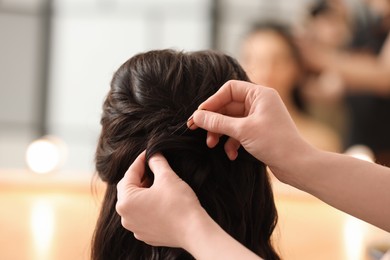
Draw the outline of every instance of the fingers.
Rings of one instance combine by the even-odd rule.
[[[200,127],[208,131],[206,142],[209,148],[213,148],[218,144],[221,134],[227,135],[231,137],[225,145],[225,150],[230,160],[235,160],[238,154],[237,151],[241,144],[237,141],[239,138],[239,131],[237,131],[237,127],[241,121],[239,117],[246,117],[250,108],[252,96],[251,92],[262,90],[266,87],[259,86],[245,81],[230,80],[223,85],[216,93],[200,105],[197,111],[187,120],[187,127],[193,130]]]
[[[146,160],[145,155],[145,151],[143,151],[135,160],[129,168],[122,179],[118,184],[118,190],[124,186],[124,185],[128,187],[131,186],[137,187],[141,187],[142,185],[142,178],[144,174],[145,170],[145,162]]]
[[[250,93],[251,90],[259,90],[265,87],[260,86],[244,81],[230,80],[223,85],[214,95],[210,97],[199,106],[197,111],[193,112],[195,113],[200,110],[204,110],[211,111],[230,116],[235,117],[242,117],[246,116],[249,109],[247,102],[247,97]],[[193,130],[199,127],[199,125],[194,124],[193,115],[187,120],[187,127]]]
[[[166,177],[171,175],[175,175],[175,174],[170,166],[168,162],[162,154],[159,153],[154,155],[149,159],[149,166],[152,171],[153,172],[155,177],[155,181],[162,178],[162,177]]]
[[[219,134],[214,133],[210,132],[207,132],[207,134],[206,143],[209,148],[213,148],[218,144],[219,140],[219,138],[222,136]]]
[[[238,154],[238,152],[237,152],[241,145],[239,141],[230,137],[226,142],[224,146],[225,151],[227,155],[230,160],[234,160],[237,158]],[[219,134],[212,132],[208,131],[207,133],[207,137],[206,142],[208,147],[210,148],[214,148],[218,143],[221,136],[221,134]]]
[[[245,103],[241,102],[232,102],[228,104],[220,110],[218,111],[213,111],[216,112],[229,116],[236,117],[243,117],[247,115],[247,111]]]
[[[233,161],[234,160],[238,157],[238,149],[240,148],[241,144],[236,140],[232,138],[229,138],[226,142],[224,146],[225,151],[229,159]]]
[[[222,115],[221,114],[208,111],[201,110],[197,110],[194,114],[192,120],[195,126],[200,127],[210,132],[217,134],[222,134],[230,136],[237,139],[237,133],[236,128],[240,121],[240,118],[235,118]],[[192,130],[195,127],[191,127]]]
[[[145,170],[145,151],[138,156],[129,168],[122,179],[118,182],[117,187],[117,197],[116,210],[120,216],[121,215],[124,214],[127,210],[129,206],[125,203],[129,194],[134,194],[144,189],[142,183],[142,178],[144,174]]]
[[[226,105],[232,102],[244,102],[246,98],[248,92],[250,88],[257,87],[261,87],[245,81],[230,80],[223,85],[214,95],[210,97],[199,106],[199,109],[203,109],[211,111],[218,111]]]

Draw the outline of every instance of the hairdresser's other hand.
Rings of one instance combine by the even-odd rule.
[[[303,156],[304,152],[313,148],[305,142],[299,133],[279,95],[274,89],[242,81],[231,80],[226,83],[213,95],[200,105],[198,110],[194,112],[193,117],[187,122],[191,130],[200,127],[208,131],[207,143],[209,147],[214,147],[218,142],[220,134],[231,136],[225,145],[225,150],[229,158],[232,160],[236,159],[238,149],[241,145],[251,154],[268,165],[276,176],[284,182],[284,168],[289,166],[289,159],[293,160],[296,156]]]
[[[201,206],[195,194],[189,186],[175,174],[164,157],[160,154],[154,155],[149,161],[149,165],[155,176],[154,184],[149,188],[145,188],[142,180],[145,170],[145,152],[142,152],[130,167],[123,178],[118,184],[118,200],[116,209],[121,218],[122,225],[127,229],[133,232],[136,238],[154,246],[180,247],[185,249],[196,259],[260,259],[254,253],[235,240],[220,227],[207,213]]]
[[[130,167],[121,181],[117,184],[118,199],[116,209],[121,218],[122,225],[127,229],[133,232],[136,238],[154,246],[186,247],[186,238],[190,236],[192,226],[199,222],[201,218],[208,218],[207,214],[201,206],[193,190],[181,179],[173,172],[165,158],[160,154],[154,155],[149,161],[149,165],[155,176],[153,185],[149,188],[143,187],[142,178],[145,171],[145,152],[142,152]]]

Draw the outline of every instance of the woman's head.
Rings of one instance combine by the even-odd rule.
[[[96,153],[96,168],[99,175],[108,185],[95,233],[92,249],[92,259],[186,259],[192,257],[182,249],[149,246],[135,239],[132,233],[121,226],[120,217],[115,211],[116,195],[116,185],[139,153],[146,149],[148,157],[158,152],[164,155],[175,172],[194,189],[202,205],[216,222],[239,241],[263,257],[270,259],[278,259],[270,243],[270,237],[275,226],[277,217],[270,184],[265,171],[265,166],[243,150],[239,151],[238,159],[233,162],[228,160],[223,148],[224,140],[215,149],[209,149],[205,143],[206,133],[202,128],[191,132],[186,126],[187,119],[203,101],[216,92],[221,85],[231,79],[247,80],[246,74],[235,60],[228,56],[217,52],[207,51],[184,53],[171,50],[160,50],[139,54],[126,61],[116,72],[111,83],[111,87],[103,106],[102,129]],[[152,173],[148,171],[145,177],[153,181]]]
[[[283,96],[290,94],[293,88],[296,87],[301,76],[302,70],[302,63],[298,49],[295,44],[287,29],[281,25],[274,23],[263,23],[261,24],[256,24],[244,38],[241,45],[240,57],[240,61],[252,82],[263,85],[275,88]]]

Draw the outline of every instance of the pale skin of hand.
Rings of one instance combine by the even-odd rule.
[[[200,127],[209,131],[206,141],[209,147],[215,146],[221,133],[231,137],[224,147],[228,157],[233,161],[237,156],[237,149],[241,145],[254,156],[268,165],[277,178],[286,183],[308,192],[329,204],[339,209],[373,224],[390,232],[390,196],[388,190],[390,186],[390,168],[352,158],[344,155],[320,151],[305,142],[299,134],[283,103],[275,90],[241,81],[229,81],[214,95],[204,102],[188,121],[190,129]],[[144,188],[141,179],[144,173],[145,157],[142,153],[129,169],[122,181],[118,185],[118,198],[117,211],[121,215],[123,226],[134,232],[137,238],[149,244],[184,248],[198,259],[254,259],[258,257],[233,239],[218,226],[204,211],[192,190],[173,172],[164,158],[160,154],[148,161],[155,176],[154,184],[149,188]]]
[[[156,176],[153,185],[149,188],[143,188],[142,178],[145,170],[145,152],[142,152],[128,170],[123,178],[118,184],[118,201],[115,208],[121,217],[122,224],[126,229],[131,230],[136,238],[154,246],[180,247],[185,249],[197,259],[259,259],[259,257],[232,238],[213,221],[202,207],[192,189],[173,172],[165,158],[160,154],[154,155],[149,161],[149,166]]]
[[[219,91],[204,102],[194,114],[189,123],[191,130],[199,126],[209,131],[207,142],[211,148],[218,142],[219,133],[230,136],[230,140],[226,143],[225,150],[231,160],[238,156],[236,151],[240,144],[250,153],[269,166],[272,171],[279,180],[314,195],[328,204],[390,232],[390,168],[356,159],[345,155],[321,151],[308,144],[299,134],[286,109],[277,93],[272,89],[240,81],[228,81]],[[221,114],[226,114],[236,116],[230,117]],[[241,114],[236,112],[241,110]]]

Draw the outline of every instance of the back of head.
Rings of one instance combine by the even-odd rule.
[[[215,149],[209,149],[206,144],[206,131],[200,129],[190,132],[186,126],[187,119],[203,101],[213,94],[227,81],[231,79],[247,80],[246,74],[233,58],[217,52],[205,51],[186,53],[169,50],[147,52],[134,56],[122,65],[115,74],[111,83],[111,88],[104,103],[101,122],[102,129],[96,153],[96,168],[99,175],[108,185],[96,228],[92,248],[92,259],[189,259],[193,257],[182,249],[150,246],[135,239],[133,234],[122,227],[119,215],[115,212],[116,194],[116,185],[139,153],[146,149],[148,157],[158,152],[162,153],[167,159],[174,171],[193,188],[203,206],[214,220],[232,236],[259,255],[267,259],[278,259],[270,240],[277,218],[271,187],[265,170],[265,166],[243,150],[239,151],[238,160],[231,162],[223,151],[224,139]],[[149,171],[148,178],[153,178]]]

